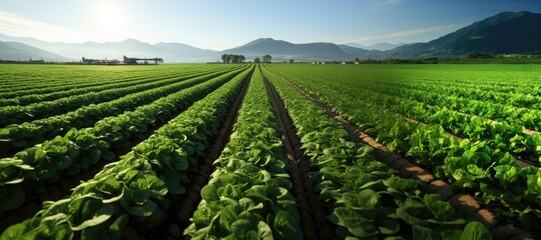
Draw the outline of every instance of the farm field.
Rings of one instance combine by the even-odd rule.
[[[0,67],[0,217],[0,239],[159,239],[176,238],[209,239],[384,239],[485,239],[538,238],[541,226],[541,69],[534,65],[469,65],[449,64],[419,65],[185,64],[150,66],[113,66],[14,65]]]

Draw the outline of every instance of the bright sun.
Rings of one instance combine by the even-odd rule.
[[[128,32],[128,14],[125,6],[121,5],[117,2],[113,0],[104,0],[98,1],[93,5],[93,10],[91,22],[92,27],[94,34],[99,35],[96,38],[104,40],[115,41],[124,40],[122,39],[127,38]]]

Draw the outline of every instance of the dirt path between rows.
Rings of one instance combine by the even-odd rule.
[[[403,157],[391,151],[385,146],[379,143],[341,116],[336,113],[330,108],[322,102],[287,79],[281,78],[287,83],[313,102],[327,112],[328,116],[338,120],[350,134],[354,135],[364,142],[378,150],[376,158],[383,163],[398,171],[399,177],[414,179],[420,181],[424,184],[424,190],[429,193],[438,193],[442,199],[448,201],[459,214],[465,217],[472,217],[483,224],[488,228],[495,239],[533,239],[533,234],[510,224],[498,224],[495,215],[485,208],[482,208],[473,196],[462,193],[454,192],[449,184],[443,181],[438,179],[431,173],[412,163]]]
[[[17,208],[9,211],[0,217],[0,232],[2,232],[8,227],[14,224],[21,222],[34,216],[37,212],[41,210],[43,201],[58,201],[70,195],[73,189],[83,181],[87,181],[93,178],[96,174],[102,170],[105,165],[119,160],[119,156],[127,154],[132,149],[124,147],[124,143],[129,143],[132,147],[143,141],[134,135],[129,139],[119,143],[113,143],[110,151],[114,152],[115,156],[115,160],[109,161],[102,158],[97,163],[90,165],[88,169],[83,169],[75,175],[69,175],[65,172],[61,172],[61,176],[56,181],[48,183],[46,182],[36,182],[31,180],[23,186],[26,193],[34,193],[27,196],[23,204]],[[148,131],[144,133],[145,139],[152,135],[158,128],[166,124],[166,120],[157,119],[156,124],[148,127]]]
[[[282,140],[287,157],[291,167],[289,174],[293,183],[293,194],[296,199],[298,209],[301,215],[301,225],[305,239],[332,239],[335,231],[329,223],[325,216],[330,215],[329,208],[325,207],[321,198],[310,183],[309,178],[311,171],[317,171],[320,169],[310,169],[307,160],[304,159],[303,151],[300,149],[301,143],[299,138],[294,131],[294,126],[280,97],[268,79],[264,77],[265,81],[265,85],[275,111],[280,127],[283,131]]]
[[[77,186],[82,181],[86,181],[94,177],[95,174],[102,170],[104,166],[111,162],[102,161],[90,166],[89,169],[87,169],[74,176],[69,176],[65,177],[61,180],[51,184],[49,184],[39,193],[27,197],[24,203],[16,209],[7,212],[1,217],[0,224],[0,232],[2,232],[12,225],[16,224],[32,217],[40,210],[41,210],[42,202],[47,201],[58,201],[71,193],[71,189]]]
[[[120,156],[124,155],[131,151],[132,147],[140,143],[152,135],[155,131],[168,123],[172,119],[179,114],[185,111],[188,107],[180,109],[175,113],[171,114],[172,117],[164,118],[157,118],[153,125],[147,126],[148,131],[143,134],[143,137],[139,138],[134,134],[128,139],[121,142],[112,143],[110,151],[114,152],[116,158],[112,161],[107,161],[102,158],[97,163],[92,165],[87,169],[82,169],[78,174],[71,176],[63,172],[58,181],[48,183],[42,182],[36,183],[31,181],[24,185],[25,192],[31,193],[35,190],[28,190],[35,188],[38,193],[27,196],[25,202],[19,207],[9,211],[0,217],[0,232],[2,232],[8,227],[14,224],[21,222],[34,216],[41,208],[43,201],[56,201],[71,195],[71,189],[79,185],[81,181],[86,181],[93,178],[95,174],[101,171],[106,164],[118,161]]]
[[[241,106],[248,89],[249,84],[253,73],[253,70],[244,81],[242,88],[231,106],[225,119],[223,120],[217,135],[210,144],[210,148],[206,150],[204,159],[198,159],[199,166],[197,170],[192,172],[190,177],[191,181],[190,185],[186,187],[186,193],[179,198],[174,199],[172,196],[169,196],[171,203],[167,216],[167,220],[153,230],[149,235],[148,239],[177,239],[182,238],[183,230],[191,224],[189,220],[192,216],[201,200],[200,191],[208,182],[210,176],[214,170],[213,163],[221,154],[225,146],[228,142],[234,126],[239,114],[239,110]]]

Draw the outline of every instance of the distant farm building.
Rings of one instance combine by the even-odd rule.
[[[105,65],[116,65],[120,63],[120,61],[116,59],[109,60],[107,59],[90,59],[83,57],[82,59],[82,63],[87,64]]]
[[[163,63],[163,59],[161,58],[130,58],[125,56],[123,57],[125,65],[126,64],[149,64],[149,62],[154,62],[154,64]]]

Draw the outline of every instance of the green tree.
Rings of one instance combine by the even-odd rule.
[[[270,63],[272,58],[272,56],[268,54],[267,54],[263,56],[262,59],[263,63]]]
[[[231,62],[234,63],[238,63],[239,61],[239,55],[231,55]]]
[[[227,54],[223,54],[221,58],[224,63],[243,63],[245,61],[245,57],[243,55]]]
[[[290,59],[289,62],[290,63],[294,63],[294,59]]]
[[[255,58],[254,61],[254,63],[260,63],[260,58]]]

